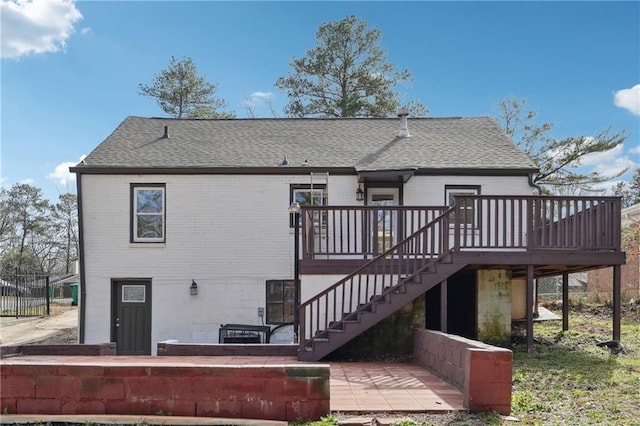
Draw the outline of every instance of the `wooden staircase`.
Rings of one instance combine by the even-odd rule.
[[[379,234],[373,233],[370,225],[375,219],[376,211],[371,208],[317,206],[305,207],[303,217],[303,258],[326,262],[346,258],[350,260],[374,257],[341,280],[299,306],[299,360],[317,361],[409,303],[469,264],[501,265],[522,276],[528,276],[530,266],[534,275],[545,276],[592,269],[598,267],[624,264],[624,254],[621,250],[621,200],[616,197],[558,197],[534,196],[458,195],[452,208],[440,207],[409,207],[387,208],[389,218],[399,218],[387,227],[385,221]],[[370,235],[386,237],[386,230],[398,231],[392,234],[404,239],[380,255],[370,247],[385,247],[365,242]],[[619,308],[617,314],[617,325],[619,337]],[[541,267],[536,275],[535,265]]]
[[[370,302],[362,305],[355,311],[344,315],[342,319],[330,323],[327,329],[316,332],[313,338],[307,339],[298,352],[298,359],[304,361],[317,361],[348,342],[398,310],[450,276],[465,266],[435,261],[425,272],[421,272],[393,287],[388,287],[378,295],[372,296]]]
[[[449,248],[449,220],[453,210],[448,210],[415,233],[361,267],[332,286],[302,304],[299,309],[300,329],[298,359],[304,361],[317,361],[348,342],[426,292],[459,270],[463,269],[465,265],[452,263]]]

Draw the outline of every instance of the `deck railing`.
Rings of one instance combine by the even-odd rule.
[[[457,197],[455,202],[454,237],[453,245],[460,250],[478,249],[483,250],[499,249],[546,250],[556,249],[586,251],[620,251],[620,217],[621,204],[620,199],[615,197],[592,197],[496,196],[469,196],[463,195]]]
[[[332,206],[307,206],[302,208],[303,252],[301,256],[305,259],[313,259],[322,256],[330,258],[352,256],[361,257],[370,257],[377,256],[420,229],[447,210],[446,206],[430,207],[384,206],[344,206],[340,207]]]
[[[460,250],[546,250],[555,249],[592,251],[596,250],[620,251],[620,199],[615,197],[572,197],[459,195],[456,199],[449,226],[438,238],[449,236],[450,247]],[[302,208],[302,258],[308,259],[372,258],[384,252],[417,231],[443,213],[448,207],[367,206],[359,207],[314,206]]]
[[[299,309],[301,349],[324,331],[337,325],[372,300],[393,291],[407,279],[425,270],[448,254],[460,251],[479,250],[535,251],[546,250],[620,251],[620,199],[612,197],[473,196],[457,196],[454,206],[446,210],[442,207],[428,208],[422,212],[424,225],[415,228],[406,225],[413,223],[408,212],[420,210],[414,207],[357,208],[353,207],[303,207],[303,239],[306,243],[304,258],[313,259],[318,257],[339,259],[345,256],[373,255],[375,251],[361,241],[369,241],[365,234],[372,231],[366,218],[381,217],[379,211],[392,211],[403,220],[394,222],[396,235],[405,237],[333,285],[300,305]],[[415,230],[412,234],[404,236],[408,229]],[[319,237],[326,239],[322,242],[315,241]]]
[[[300,305],[299,310],[300,328],[299,333],[301,349],[321,332],[339,323],[354,312],[370,302],[372,297],[380,297],[393,290],[405,279],[411,278],[415,274],[424,269],[441,255],[449,251],[448,238],[442,238],[449,226],[449,221],[453,214],[453,209],[449,209],[391,248],[385,251],[332,286]]]

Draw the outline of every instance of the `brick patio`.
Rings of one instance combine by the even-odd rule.
[[[312,364],[299,362],[295,357],[266,357],[244,356],[198,357],[187,356],[169,357],[61,356],[42,355],[5,357],[1,362],[3,381],[10,379],[13,372],[21,371],[24,376],[29,368],[35,368],[40,373],[46,370],[51,377],[52,392],[47,393],[45,381],[41,375],[32,382],[24,377],[13,377],[12,384],[3,389],[2,404],[10,406],[9,413],[29,414],[18,407],[38,407],[37,412],[51,414],[74,413],[75,399],[86,413],[109,414],[102,403],[89,404],[82,390],[88,380],[87,374],[107,374],[112,375],[107,381],[109,385],[105,391],[124,388],[123,394],[133,387],[134,382],[139,384],[149,382],[135,377],[123,379],[123,386],[115,383],[114,378],[118,375],[113,368],[124,368],[130,373],[140,372],[159,380],[163,375],[172,378],[162,386],[181,387],[176,381],[182,374],[193,380],[194,374],[202,374],[204,368],[222,371],[225,367],[237,373],[208,373],[209,377],[224,374],[225,385],[223,394],[228,395],[234,382],[232,378],[237,375],[239,365],[253,371],[241,374],[248,379],[252,374],[257,382],[268,378],[270,383],[275,383],[274,371],[282,370],[286,380],[301,373],[289,373],[299,369],[306,374],[307,367],[326,365],[330,368],[330,411],[370,413],[388,411],[405,412],[443,412],[463,409],[463,396],[460,391],[423,368],[412,364],[380,363],[346,363]],[[196,404],[196,415],[220,415],[227,417],[245,417],[259,418],[260,413],[239,403],[234,411],[234,403],[226,403],[226,410],[216,414],[215,410],[201,411],[206,406]],[[188,400],[173,403],[174,415],[190,415],[191,406]],[[79,392],[76,398],[59,388],[66,382],[72,383],[73,392]],[[283,419],[294,415],[270,412],[267,418]],[[292,395],[284,395],[283,408],[288,409],[292,404]],[[162,389],[154,386],[155,398],[160,401]],[[142,415],[146,410],[139,401],[135,411]],[[66,375],[64,382],[54,378],[55,373]],[[34,401],[41,395],[47,396],[47,401]],[[300,395],[300,398],[315,398],[312,391],[309,395]],[[70,378],[77,373],[80,382],[76,383]],[[31,395],[36,397],[31,405],[26,400]],[[119,406],[118,413],[127,412],[126,407]],[[153,411],[162,408],[154,401]],[[305,386],[304,390],[316,391],[313,387]],[[252,389],[262,389],[261,385],[255,385]],[[308,406],[310,414],[316,408]],[[78,372],[71,372],[74,366],[78,368]],[[237,397],[241,399],[241,392],[236,392]],[[63,403],[55,398],[68,400]],[[277,389],[277,383],[270,388]],[[195,399],[196,395],[192,390],[191,394]],[[94,394],[99,390],[92,388]]]

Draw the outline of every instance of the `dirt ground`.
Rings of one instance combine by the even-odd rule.
[[[12,346],[26,344],[54,344],[77,343],[78,335],[78,312],[77,307],[66,305],[55,305],[54,303],[51,307],[49,316],[20,318],[10,317],[0,317],[0,346]]]

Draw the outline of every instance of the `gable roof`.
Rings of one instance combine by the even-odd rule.
[[[125,171],[129,169],[151,171],[185,169],[192,171],[249,170],[253,169],[293,171],[292,168],[340,170],[351,173],[369,171],[400,170],[444,171],[449,170],[476,170],[528,173],[538,170],[530,159],[506,136],[490,117],[454,118],[410,118],[407,123],[411,137],[399,138],[400,121],[394,118],[322,119],[221,119],[213,120],[128,117],[102,143],[71,171],[80,173]],[[164,137],[165,126],[168,126],[169,138]],[[287,168],[282,165],[285,156],[288,161]]]
[[[632,225],[640,225],[640,203],[635,203],[637,204],[632,205],[621,210],[621,218],[622,226],[624,227]]]

